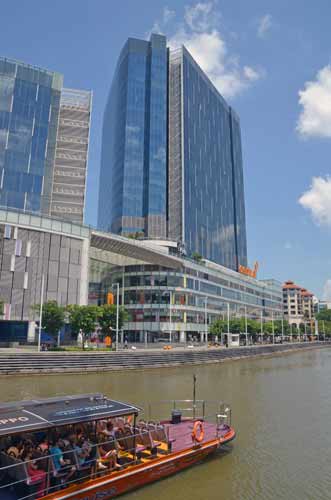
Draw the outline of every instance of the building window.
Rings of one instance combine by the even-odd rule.
[[[4,237],[7,239],[11,239],[11,228],[12,230],[11,226],[7,225],[5,225]]]
[[[21,256],[22,248],[22,240],[18,240],[20,239],[16,240],[15,249],[15,255],[17,256]]]
[[[31,241],[29,240],[27,241],[26,252],[26,257],[30,257],[31,255]]]

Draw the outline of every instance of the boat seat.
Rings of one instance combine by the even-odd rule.
[[[144,451],[146,450],[146,446],[142,443],[138,443],[133,431],[127,427],[126,426],[124,433],[123,440],[122,438],[123,443],[122,445],[126,451],[132,454],[139,454]]]
[[[154,441],[150,431],[147,427],[143,428],[140,428],[139,430],[142,442],[146,449],[151,451],[152,455],[154,455],[157,453],[157,449],[161,444],[160,442]]]
[[[60,479],[68,475],[68,471],[67,470],[65,471],[57,470],[54,464],[54,461],[52,456],[50,454],[49,458],[51,459],[49,460],[50,466],[50,471],[54,479]]]
[[[170,440],[169,435],[169,426],[168,428],[163,425],[163,424],[158,423],[156,424],[149,424],[149,426],[151,430],[153,438],[159,442],[168,444],[173,442],[177,440],[175,438]]]
[[[74,465],[76,466],[77,471],[81,473],[85,472],[89,472],[91,475],[93,464],[94,466],[95,460],[88,460],[81,464],[79,458],[78,454],[74,449],[73,455],[75,463]]]

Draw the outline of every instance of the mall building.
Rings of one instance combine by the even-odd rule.
[[[282,286],[274,281],[260,281],[206,260],[197,262],[179,255],[176,243],[168,241],[140,241],[109,233],[104,233],[80,224],[39,215],[0,209],[0,298],[4,305],[3,323],[9,320],[23,323],[29,332],[29,339],[34,340],[34,322],[36,318],[32,306],[41,302],[41,293],[43,284],[43,301],[56,300],[60,305],[79,304],[103,304],[109,302],[111,294],[116,297],[117,283],[119,284],[119,302],[128,311],[129,317],[123,331],[131,341],[151,341],[161,337],[184,342],[194,336],[202,340],[209,324],[219,318],[232,318],[245,316],[266,321],[282,317]]]

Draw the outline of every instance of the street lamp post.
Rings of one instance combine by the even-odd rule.
[[[228,333],[227,332],[228,343],[227,341],[228,347],[230,344],[230,305],[231,304],[227,303],[227,327]]]
[[[118,350],[119,332],[119,284],[117,281],[116,286],[116,330],[115,347],[116,353]],[[115,285],[111,286],[114,287],[114,286]]]
[[[263,345],[263,311],[261,308],[261,339]]]
[[[246,343],[246,347],[248,344],[248,331],[247,314],[247,306],[245,306],[245,329]]]
[[[41,291],[40,306],[39,323],[38,342],[38,352],[40,352],[41,348],[41,339],[42,323],[43,305],[44,286],[44,273],[42,274],[41,287]]]
[[[208,298],[209,297],[205,296],[205,329],[205,339],[207,349],[208,347],[208,323],[207,308],[207,304]]]
[[[170,345],[172,342],[172,292],[170,289],[169,294],[169,301],[170,299],[169,306],[169,337]]]
[[[284,340],[284,320],[283,315],[281,319],[281,323],[282,339],[282,344]]]

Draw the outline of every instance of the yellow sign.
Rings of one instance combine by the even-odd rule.
[[[239,272],[242,274],[255,278],[257,277],[257,273],[259,265],[258,262],[255,262],[253,270],[247,267],[240,265],[239,266]]]

